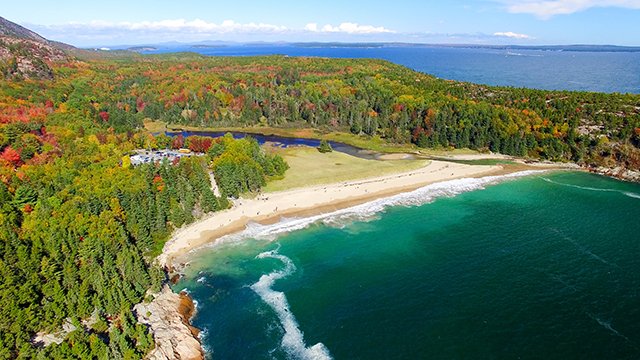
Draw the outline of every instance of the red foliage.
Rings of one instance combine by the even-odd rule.
[[[27,213],[31,213],[33,210],[33,206],[32,208],[31,204],[25,204],[22,209],[23,212]]]
[[[99,117],[105,122],[107,122],[109,119],[109,113],[106,111],[102,111],[99,113]]]
[[[21,164],[21,160],[20,153],[14,149],[10,146],[7,146],[2,153],[1,155],[0,153],[0,158],[10,163],[14,166],[18,166]]]
[[[171,99],[172,104],[182,104],[186,103],[188,96],[185,90],[184,90],[179,93],[174,94]]]
[[[634,129],[636,135],[639,136],[640,136],[640,127]]]
[[[136,108],[138,112],[142,112],[146,106],[146,104],[140,96],[136,101]]]
[[[192,151],[200,153],[206,153],[212,145],[213,139],[209,137],[199,136],[192,136],[187,139],[188,148]]]
[[[45,109],[47,113],[52,113],[54,110],[54,104],[52,100],[46,100],[45,103]]]
[[[182,135],[178,135],[173,139],[171,147],[174,149],[179,149],[184,147],[184,138]]]

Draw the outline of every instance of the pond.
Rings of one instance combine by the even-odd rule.
[[[257,140],[259,144],[272,143],[282,147],[295,146],[301,146],[318,147],[321,141],[317,139],[311,139],[288,137],[240,132],[218,131],[180,131],[176,132],[165,132],[169,136],[176,136],[181,135],[185,137],[192,136],[204,136],[216,138],[223,136],[228,133],[231,133],[233,137],[237,139],[249,136]],[[372,160],[376,160],[380,159],[381,154],[377,152],[360,148],[339,142],[329,141],[333,150],[364,159]]]

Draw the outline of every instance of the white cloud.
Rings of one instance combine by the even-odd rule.
[[[268,33],[272,34],[292,32],[302,32],[359,34],[378,34],[395,32],[384,27],[379,27],[348,22],[335,26],[329,24],[319,27],[317,23],[309,23],[302,29],[294,29],[279,25],[260,23],[238,23],[232,20],[226,20],[220,23],[209,22],[199,19],[189,21],[184,19],[167,19],[169,20],[133,22],[117,22],[93,21],[84,23],[80,22],[73,22],[61,25],[53,25],[48,27],[60,30],[67,29],[98,31],[117,31],[158,32],[193,33],[214,34],[243,33]]]
[[[226,20],[218,24],[198,19],[188,21],[184,19],[171,19],[169,20],[133,22],[117,22],[93,21],[86,23],[76,22],[60,25],[53,25],[52,28],[63,29],[67,28],[105,31],[114,30],[144,31],[151,32],[165,32],[198,33],[223,34],[228,33],[281,33],[289,31],[287,27],[278,25],[259,23],[237,23],[232,20]]]
[[[308,23],[305,27],[304,29],[307,31],[314,32],[318,32],[318,27],[317,23]]]
[[[531,39],[532,37],[528,35],[524,34],[516,33],[512,32],[508,31],[510,32],[497,32],[493,33],[493,36],[501,37],[505,37],[515,39]]]
[[[596,7],[616,7],[634,9],[640,9],[640,0],[549,0],[498,0],[505,4],[509,12],[514,13],[521,13],[532,14],[542,19],[548,19],[556,15],[570,14]]]
[[[356,34],[373,34],[392,33],[396,32],[381,26],[377,27],[370,25],[362,25],[355,23],[348,22],[344,22],[337,26],[334,26],[329,24],[325,25],[320,29],[316,23],[310,23],[306,25],[304,29],[311,32],[335,33]]]

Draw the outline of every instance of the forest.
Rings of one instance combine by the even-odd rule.
[[[152,262],[173,230],[207,213],[228,208],[228,199],[249,191],[258,191],[269,177],[281,176],[288,167],[280,156],[267,154],[251,139],[235,140],[229,136],[217,139],[195,136],[170,138],[163,134],[152,135],[133,126],[113,127],[99,112],[93,116],[91,101],[72,103],[76,95],[57,104],[58,82],[1,82],[0,102],[0,276],[0,358],[142,358],[153,346],[153,339],[145,326],[137,323],[131,311],[132,306],[143,300],[148,289],[158,289],[166,274]],[[132,167],[128,157],[134,149],[184,148],[202,154],[171,163],[167,162]],[[43,347],[33,341],[35,333],[57,333],[66,323],[75,328],[62,343]],[[221,186],[221,197],[214,196],[209,174],[215,170],[215,179]]]
[[[186,54],[133,57],[128,59],[82,62],[56,69],[58,83],[49,100],[55,104],[83,108],[87,116],[104,121],[119,132],[141,127],[143,119],[159,120],[175,126],[217,127],[262,126],[289,128],[310,128],[351,133],[365,137],[377,136],[391,143],[412,143],[425,148],[466,148],[555,161],[572,161],[585,166],[621,166],[637,170],[640,166],[640,96],[632,94],[611,94],[494,87],[439,79],[381,60],[366,60],[272,57],[217,58]]]
[[[378,137],[390,143],[412,143],[422,148],[468,148],[533,158],[575,162],[585,166],[640,168],[640,95],[531,90],[485,86],[438,79],[385,61],[278,57],[214,58],[188,54],[167,55],[85,60],[77,59],[52,64],[53,80],[0,80],[0,304],[0,358],[142,358],[153,346],[152,336],[134,318],[130,308],[144,299],[147,289],[157,289],[165,279],[164,271],[151,263],[173,230],[207,213],[227,208],[231,198],[259,190],[268,179],[282,176],[288,167],[281,157],[265,153],[253,139],[166,136],[147,132],[142,123],[153,119],[177,126],[220,127],[265,126],[287,128],[313,128],[328,132],[344,132],[367,138]],[[201,154],[178,161],[132,166],[127,159],[135,149],[185,148]],[[66,322],[76,327],[61,344],[44,347],[31,341],[37,332],[57,332]],[[216,197],[211,188],[210,175],[212,171],[222,194]]]

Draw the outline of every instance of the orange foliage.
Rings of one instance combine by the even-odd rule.
[[[13,165],[14,166],[18,166],[21,164],[21,160],[20,153],[14,149],[10,146],[7,146],[4,150],[0,155],[0,159],[1,159]]]
[[[153,183],[156,187],[157,191],[162,192],[165,187],[164,181],[160,175],[155,175],[154,180],[153,178]]]
[[[10,107],[0,110],[0,123],[12,123],[21,122],[25,123],[32,122],[39,122],[44,121],[47,114],[46,108],[40,105],[40,106],[25,107],[27,106]]]

